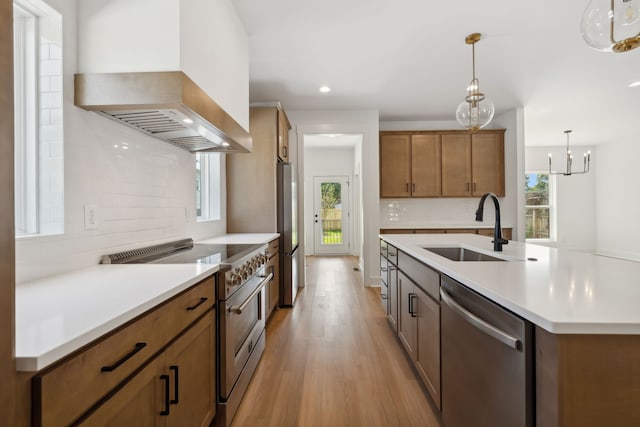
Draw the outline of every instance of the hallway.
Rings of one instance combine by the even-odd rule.
[[[294,309],[278,309],[267,324],[267,347],[234,420],[235,426],[439,426],[425,395],[389,326],[381,308],[378,288],[363,288],[361,273],[353,270],[357,265],[357,257],[307,257],[307,286],[299,293]]]

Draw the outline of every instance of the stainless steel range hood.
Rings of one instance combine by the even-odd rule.
[[[126,125],[191,152],[252,152],[252,139],[249,133],[241,126],[186,75],[181,71],[173,72],[156,72],[75,74],[75,105],[84,109],[96,112],[118,122]]]

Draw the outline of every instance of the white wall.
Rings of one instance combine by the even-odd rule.
[[[356,192],[356,185],[354,181],[355,147],[305,147],[304,151],[305,167],[304,166],[305,188],[304,210],[307,216],[314,213],[314,176],[347,176],[350,182],[349,195],[349,210],[351,214],[347,219],[349,236],[351,244],[350,254],[356,256],[360,255],[361,246],[356,239],[356,229],[361,225],[354,220],[358,216],[354,214],[360,210],[359,192]],[[314,236],[314,222],[309,220],[304,222],[305,232],[305,250],[307,254],[313,254],[315,241]]]
[[[362,153],[362,168],[361,177],[363,190],[362,201],[362,209],[366,213],[363,217],[363,251],[361,257],[361,264],[364,271],[364,281],[366,286],[379,286],[379,244],[378,240],[379,230],[378,214],[379,210],[379,154],[378,143],[379,121],[378,110],[337,111],[286,110],[294,131],[289,135],[296,138],[301,147],[304,134],[340,133],[347,134],[363,134]],[[304,167],[303,150],[300,150],[298,158],[300,176],[304,176]],[[304,200],[305,188],[301,185],[299,195],[299,200]],[[300,244],[304,248],[304,241]],[[305,272],[301,271],[302,278]],[[303,217],[302,211],[299,217]]]
[[[594,158],[598,166],[598,173],[595,187],[597,196],[596,212],[597,234],[597,252],[606,255],[640,261],[640,222],[639,218],[640,206],[640,198],[638,188],[640,181],[640,169],[637,165],[637,160],[640,156],[640,144],[637,138],[630,138],[626,140],[608,143],[597,147],[597,154]]]
[[[78,48],[79,54],[78,71],[84,73],[111,72],[183,71],[243,127],[249,130],[249,53],[248,38],[230,0],[83,0],[78,3]]]
[[[76,18],[76,1],[62,0],[51,0],[50,4],[62,13],[64,26],[64,102],[65,232],[61,235],[16,239],[16,274],[18,283],[39,277],[97,264],[101,255],[185,237],[202,238],[226,233],[226,219],[197,223],[193,215],[195,204],[195,159],[194,155],[99,116],[73,106],[73,75],[78,69]],[[89,231],[84,230],[84,205],[95,205],[97,209],[98,229]],[[225,182],[222,183],[222,215],[226,212]],[[215,25],[215,20],[233,20],[233,17],[217,16],[210,25]],[[121,149],[126,142],[129,149]],[[236,33],[227,35],[233,39]],[[225,175],[223,166],[222,172],[223,182]],[[187,209],[190,216],[184,217]],[[121,1],[128,5],[133,2]]]
[[[479,198],[417,198],[415,199],[386,199],[380,200],[380,225],[382,229],[386,225],[405,225],[409,228],[413,227],[448,226],[476,225],[475,216]],[[518,198],[518,145],[523,143],[518,136],[518,112],[514,110],[494,118],[489,128],[503,128],[508,129],[505,133],[505,197],[500,198],[502,224],[507,227],[512,227],[514,232],[514,239],[518,238],[517,232],[518,228],[517,202]],[[380,130],[442,130],[461,129],[456,121],[447,121],[399,122],[380,122]],[[483,225],[490,227],[494,224],[494,209],[486,209],[484,218]]]
[[[600,152],[596,155],[594,147],[578,146],[572,146],[571,150],[575,153],[577,158],[582,158],[582,153],[588,150],[592,152],[591,170],[589,174],[566,176],[558,175],[552,177],[553,185],[555,189],[556,217],[556,240],[548,243],[538,242],[543,245],[560,248],[594,252],[596,248],[596,183],[599,176],[596,171],[596,164],[600,165]],[[548,172],[548,153],[551,152],[553,157],[553,170],[558,172],[566,170],[564,161],[566,150],[562,147],[527,147],[525,151],[526,155],[526,171],[537,172]],[[575,164],[573,170],[582,170],[582,165]]]

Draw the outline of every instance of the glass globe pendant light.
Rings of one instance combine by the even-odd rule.
[[[473,77],[467,89],[467,95],[463,101],[458,105],[456,112],[456,119],[461,126],[470,130],[475,131],[486,126],[492,119],[495,112],[495,108],[493,102],[480,91],[479,85],[479,81],[476,77],[475,70],[475,45],[481,38],[481,34],[477,33],[473,33],[466,37],[465,42],[472,45],[472,61]]]
[[[581,33],[586,43],[593,48],[600,51],[620,53],[634,49],[640,46],[640,0],[590,0],[583,14],[581,24]]]

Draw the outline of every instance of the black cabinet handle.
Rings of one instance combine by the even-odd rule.
[[[160,379],[165,382],[165,397],[164,401],[165,405],[165,409],[159,413],[163,416],[168,416],[170,413],[170,395],[169,397],[170,389],[170,380],[169,375],[160,375]]]
[[[171,401],[170,399],[170,404],[178,404],[179,402],[179,367],[176,365],[171,365],[169,369],[174,372],[174,397]]]
[[[126,354],[120,359],[113,364],[109,366],[104,366],[101,368],[101,372],[111,372],[117,369],[121,365],[140,351],[147,345],[145,342],[140,342],[135,344],[135,348]]]
[[[408,293],[409,301],[409,312],[412,318],[413,317],[417,317],[416,313],[415,312],[414,302],[418,295],[411,293],[409,295]]]
[[[201,298],[200,298],[199,302],[192,306],[188,307],[187,306],[187,311],[192,311],[207,301],[208,299],[207,297],[203,297]]]

